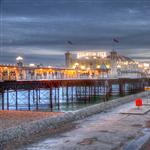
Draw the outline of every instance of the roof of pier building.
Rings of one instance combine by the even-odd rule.
[[[131,62],[135,62],[134,60],[130,58],[119,54],[115,51],[111,51],[110,53],[103,51],[97,51],[99,52],[95,51],[80,51],[82,52],[77,52],[76,55],[76,57],[72,57],[72,61],[75,60],[81,61],[85,61],[89,62],[87,61],[102,60],[107,60],[109,61],[110,59],[110,57],[111,59],[113,54],[117,61],[120,61],[124,62],[126,61]]]
[[[113,53],[116,60],[122,62],[120,61],[125,62],[125,61],[130,62],[136,62],[134,60],[130,58],[119,54],[115,51],[110,52],[110,55],[107,56],[107,57],[109,60],[110,58],[111,60]]]

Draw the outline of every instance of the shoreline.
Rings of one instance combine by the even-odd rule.
[[[0,138],[1,148],[5,149],[7,147],[8,150],[9,148],[9,147],[13,142],[17,142],[16,143],[15,147],[17,147],[24,144],[31,139],[32,136],[37,141],[36,136],[40,135],[45,136],[41,134],[54,134],[62,132],[67,129],[67,130],[72,128],[76,126],[74,124],[73,122],[87,117],[104,111],[118,106],[132,101],[136,98],[141,96],[141,97],[145,95],[146,93],[147,92],[142,92],[140,93],[123,97],[106,102],[89,106],[79,110],[65,113],[61,115],[47,117],[39,120],[33,120],[35,121],[25,123],[18,126],[3,130],[0,131]],[[37,140],[40,140],[41,136],[40,138]]]

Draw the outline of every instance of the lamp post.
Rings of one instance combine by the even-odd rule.
[[[18,68],[18,71],[19,79],[21,79],[22,81],[23,77],[22,69],[23,65],[23,58],[20,56],[19,55],[16,59]]]

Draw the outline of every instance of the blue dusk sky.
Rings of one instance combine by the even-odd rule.
[[[105,51],[112,51],[113,45],[112,39],[116,38],[120,41],[114,47],[119,53],[127,56],[141,60],[150,60],[150,1],[146,0],[0,0],[0,63],[15,63],[16,56],[21,55],[26,63],[41,63],[51,65],[64,65],[64,53],[69,50],[74,51],[84,50],[91,51],[98,50]],[[66,41],[71,41],[74,45],[69,45]]]

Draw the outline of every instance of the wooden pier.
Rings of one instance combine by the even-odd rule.
[[[39,103],[41,98],[40,91],[41,89],[45,89],[49,91],[49,107],[52,112],[53,110],[53,103],[57,104],[58,110],[60,109],[60,88],[65,88],[66,103],[68,104],[70,102],[70,98],[68,97],[71,97],[71,101],[73,102],[74,97],[78,98],[84,96],[85,104],[88,100],[89,103],[91,101],[90,97],[100,95],[101,89],[105,89],[105,96],[104,100],[108,100],[109,96],[111,96],[113,91],[112,90],[112,85],[116,84],[117,85],[119,86],[119,94],[123,96],[124,94],[125,96],[125,85],[128,84],[128,91],[131,93],[136,93],[142,91],[144,91],[144,87],[150,85],[150,78],[138,78],[134,79],[126,78],[121,78],[117,79],[76,79],[56,80],[43,80],[23,81],[6,81],[0,82],[1,103],[2,110],[6,110],[5,109],[9,110],[9,100],[10,102],[9,94],[10,90],[15,92],[15,100],[14,98],[15,104],[15,109],[18,110],[18,91],[21,90],[26,90],[28,93],[27,104],[28,102],[28,110],[31,110],[31,98],[34,102],[35,100],[36,110],[40,109],[39,108]],[[5,107],[4,94],[6,95],[6,105]]]

